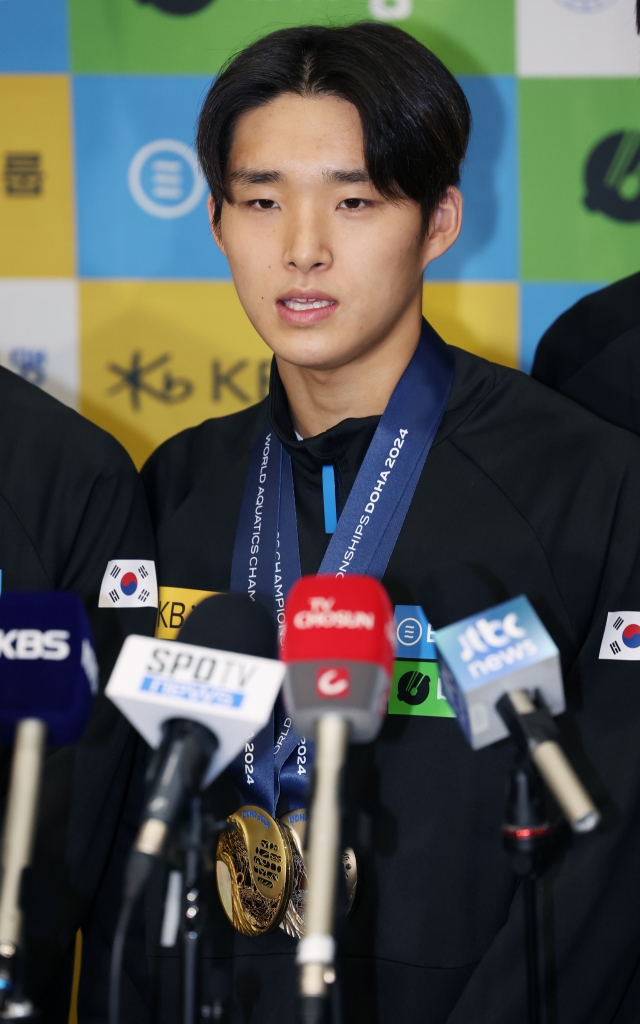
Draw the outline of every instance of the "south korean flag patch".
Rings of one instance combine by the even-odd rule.
[[[154,561],[126,559],[109,561],[102,581],[98,603],[100,608],[137,608],[158,606],[158,592],[155,565]]]
[[[608,613],[599,656],[600,660],[640,660],[640,612],[621,611]]]

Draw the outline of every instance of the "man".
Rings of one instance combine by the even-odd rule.
[[[536,352],[532,372],[534,378],[566,395],[610,422],[640,435],[640,388],[638,382],[640,371],[640,271],[582,299],[558,318],[543,335]],[[636,25],[640,34],[640,0],[636,5]]]
[[[571,845],[545,880],[550,1010],[564,1024],[617,1024],[637,1018],[637,999],[622,1009],[640,951],[640,818],[640,694],[632,664],[598,658],[608,610],[640,608],[639,536],[640,452],[634,440],[518,373],[446,346],[420,318],[425,266],[452,246],[460,231],[463,201],[457,186],[469,130],[469,107],[456,81],[429,51],[397,29],[379,23],[342,28],[296,28],[272,34],[239,54],[214,83],[202,107],[198,135],[199,157],[211,190],[209,206],[214,238],[227,257],[244,311],[274,353],[269,397],[257,407],[188,430],[163,444],[142,471],[156,524],[161,592],[192,606],[207,593],[240,589],[267,594],[274,581],[273,557],[260,546],[276,520],[285,575],[299,557],[301,573],[339,572],[332,537],[359,501],[372,453],[381,452],[386,467],[365,502],[395,502],[399,532],[393,548],[365,515],[348,548],[337,553],[355,573],[366,552],[393,601],[439,627],[525,592],[561,650],[569,711],[559,720],[566,749],[602,808],[606,824],[599,834]],[[346,775],[346,839],[358,862],[358,894],[340,938],[339,978],[345,1021],[416,1024],[514,1024],[527,1018],[521,897],[500,841],[512,749],[507,741],[473,754],[434,686],[431,700],[418,708],[413,694],[391,692],[390,713],[376,743],[352,750]],[[235,932],[214,901],[204,966],[228,974],[231,1021],[269,1024],[296,1019],[295,941],[279,929],[253,938]],[[162,909],[162,889],[146,900],[156,993],[150,1019],[169,1023],[180,1014],[180,949],[154,950]],[[259,800],[239,769],[211,788],[211,803],[219,817]],[[407,478],[400,449],[414,451],[422,473]],[[284,768],[278,802],[264,813],[283,814]],[[400,510],[405,487],[414,493],[405,516]]]
[[[640,435],[640,390],[638,384],[640,369],[640,271],[582,299],[558,318],[546,331],[539,343],[532,370],[533,377],[574,400],[610,422]]]
[[[44,768],[34,863],[26,916],[27,991],[48,1024],[67,1024],[76,931],[87,924],[115,838],[133,763],[135,734],[102,691],[125,636],[131,632],[152,633],[155,619],[155,595],[136,606],[116,593],[117,601],[108,595],[119,587],[117,578],[107,573],[108,563],[133,560],[151,574],[155,552],[144,492],[128,455],[112,437],[21,378],[0,367],[0,566],[3,591],[72,590],[83,600],[93,627],[102,682],[85,735],[74,747],[50,749]],[[6,795],[11,750],[3,753],[3,791]]]

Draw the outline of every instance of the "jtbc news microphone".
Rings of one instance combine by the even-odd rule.
[[[0,893],[0,1008],[2,1016],[29,1017],[34,1010],[23,992],[21,886],[24,871],[31,861],[45,742],[57,745],[71,744],[79,740],[88,722],[93,698],[98,689],[98,670],[89,622],[82,603],[74,593],[55,592],[9,593],[0,598],[0,742],[14,746],[2,851],[2,883]]]
[[[531,758],[573,830],[579,833],[591,831],[599,823],[600,815],[558,744],[558,732],[552,717],[565,711],[564,689],[558,649],[526,597],[521,596],[439,630],[436,635],[443,689],[472,748],[480,749],[511,734],[521,753]],[[531,698],[537,694],[541,699],[536,704]]]
[[[340,851],[339,777],[345,760],[347,742],[370,742],[377,736],[385,713],[395,644],[393,609],[385,590],[374,578],[362,576],[344,577],[319,576],[302,578],[292,588],[285,607],[285,627],[281,655],[287,666],[283,692],[286,706],[298,734],[315,735],[316,759],[308,848],[308,884],[304,935],[298,946],[297,961],[299,965],[302,1019],[309,1024],[322,1020],[328,984],[332,979],[335,948],[333,936],[334,910]]]

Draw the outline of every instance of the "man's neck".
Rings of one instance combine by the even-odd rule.
[[[316,436],[346,419],[382,415],[395,388],[416,349],[420,334],[420,325],[414,323],[397,334],[394,332],[378,344],[344,365],[331,369],[313,369],[297,366],[276,356],[279,374],[287,394],[294,429],[304,438]]]

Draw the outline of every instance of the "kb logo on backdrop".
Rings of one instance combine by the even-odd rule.
[[[167,366],[173,356],[165,353],[156,358],[145,361],[141,352],[137,351],[132,354],[130,366],[121,366],[112,362],[107,368],[119,379],[107,392],[113,395],[125,390],[129,392],[132,409],[138,411],[141,407],[141,395],[145,394],[162,403],[172,405],[188,399],[193,390],[193,382],[183,377],[176,377]]]
[[[186,377],[175,375],[169,365],[173,357],[166,352],[156,357],[145,358],[141,351],[133,351],[128,365],[122,365],[112,362],[107,367],[117,380],[108,390],[108,394],[115,395],[124,392],[128,393],[132,410],[141,411],[143,395],[165,405],[174,405],[189,399],[194,391],[194,383]],[[262,400],[268,392],[269,384],[270,360],[253,361],[241,359],[229,366],[216,359],[211,363],[211,398],[215,406],[229,397],[235,398],[245,406]],[[247,388],[248,379],[255,386],[255,390]]]
[[[128,171],[128,186],[133,199],[141,209],[152,216],[163,219],[173,219],[182,217],[194,210],[201,200],[206,190],[206,183],[201,173],[194,153],[185,143],[170,139],[158,139],[143,146],[132,159]]]
[[[640,221],[640,131],[626,131],[613,134],[600,141],[591,152],[586,163],[585,175],[587,192],[584,203],[589,210],[601,212],[612,219],[624,222],[633,222]]]

